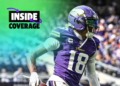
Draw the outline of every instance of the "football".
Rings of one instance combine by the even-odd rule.
[[[40,85],[38,86],[48,86],[44,83],[40,83]]]

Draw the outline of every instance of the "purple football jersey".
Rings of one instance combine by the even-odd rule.
[[[90,57],[95,53],[96,49],[98,49],[99,44],[99,40],[97,38],[93,37],[94,41],[95,39],[95,44],[94,42],[90,37],[85,44],[79,49],[78,47],[80,46],[83,41],[84,40],[81,40],[76,36],[71,28],[61,27],[57,27],[59,28],[53,29],[54,30],[50,33],[50,37],[52,37],[56,39],[60,42],[60,46],[59,49],[53,51],[54,53],[54,59],[55,65],[54,70],[54,74],[60,77],[70,86],[80,86],[78,85],[85,68],[86,65]]]

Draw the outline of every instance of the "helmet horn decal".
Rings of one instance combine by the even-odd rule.
[[[78,17],[79,16],[80,17],[84,16],[85,12],[84,14],[84,10],[80,9],[73,9],[71,15],[75,16],[77,12]]]

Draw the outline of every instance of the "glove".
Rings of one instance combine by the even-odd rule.
[[[38,75],[36,72],[32,72],[30,77],[29,86],[39,86],[40,82]]]

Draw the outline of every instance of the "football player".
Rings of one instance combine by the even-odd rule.
[[[35,84],[39,85],[39,80],[38,75],[35,68],[35,62],[36,58],[49,51],[53,51],[54,53],[54,63],[55,61],[54,72],[52,76],[51,76],[47,82],[47,86],[79,86],[79,82],[84,71],[85,70],[86,70],[86,74],[89,81],[92,86],[100,86],[95,70],[95,59],[99,45],[99,41],[95,36],[94,38],[93,34],[96,33],[96,29],[98,28],[97,23],[98,17],[97,15],[90,7],[82,5],[83,6],[78,6],[72,9],[69,14],[68,17],[68,26],[70,27],[58,27],[52,30],[48,39],[42,44],[37,47],[27,58],[27,64],[31,75],[29,84],[35,86]]]

